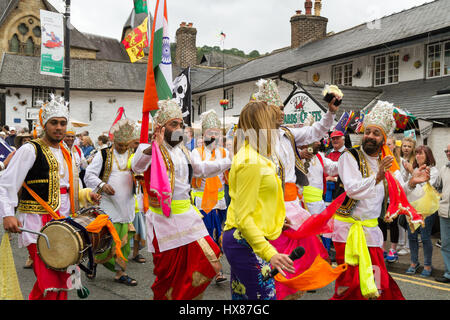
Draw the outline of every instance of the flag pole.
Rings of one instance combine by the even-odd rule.
[[[225,40],[223,37],[222,42],[222,49],[223,67],[222,77],[223,83],[223,99],[226,99],[225,88],[225,66],[224,49],[224,44]],[[228,106],[224,106],[223,109],[223,131],[225,135],[225,111],[227,107]]]
[[[64,77],[63,75],[64,81],[64,98],[67,103],[70,99],[70,31],[69,27],[70,23],[70,10],[71,0],[65,0],[64,28]],[[70,111],[70,104],[68,107]]]

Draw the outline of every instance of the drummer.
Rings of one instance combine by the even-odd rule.
[[[98,152],[96,154],[86,170],[84,181],[88,187],[99,189],[103,195],[100,206],[110,218],[121,240],[121,251],[126,258],[131,252],[130,242],[133,238],[135,231],[132,223],[135,216],[135,205],[133,181],[133,175],[128,163],[131,156],[131,151],[128,144],[139,137],[140,130],[138,125],[125,117],[114,124],[110,131],[113,136],[113,145]],[[130,286],[137,286],[137,281],[129,276],[126,272],[127,262],[120,257],[114,256],[113,248],[95,257],[96,262],[103,265],[109,270],[116,273],[113,281]],[[87,276],[92,280],[95,276],[95,269],[93,274]]]
[[[44,131],[42,138],[35,139],[25,144],[17,150],[9,165],[0,178],[0,216],[3,220],[3,226],[6,231],[20,233],[19,240],[19,247],[27,247],[30,255],[34,262],[33,267],[37,280],[29,296],[29,300],[67,300],[67,281],[69,274],[62,271],[56,271],[47,267],[37,253],[37,235],[19,230],[22,228],[39,232],[44,225],[54,218],[63,217],[74,215],[78,207],[79,203],[88,201],[92,203],[99,201],[100,196],[89,189],[80,190],[73,185],[74,179],[74,166],[70,153],[64,146],[62,142],[65,134],[69,116],[67,105],[63,98],[51,95],[49,103],[41,103],[40,118],[40,124]],[[16,205],[18,215],[16,219],[14,212]],[[20,196],[17,194],[22,187]]]

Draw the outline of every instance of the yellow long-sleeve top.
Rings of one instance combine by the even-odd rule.
[[[285,218],[285,208],[281,181],[277,175],[276,171],[276,167],[274,163],[261,155],[246,143],[238,152],[234,157],[229,175],[229,181],[231,202],[227,214],[224,231],[234,228],[238,229],[243,237],[249,244],[255,253],[264,260],[269,261],[277,252],[275,248],[270,244],[268,240],[273,240],[279,237],[281,233]]]

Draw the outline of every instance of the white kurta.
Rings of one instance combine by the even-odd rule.
[[[320,121],[315,123],[311,126],[307,126],[300,128],[289,128],[290,132],[293,134],[296,146],[300,146],[309,144],[313,142],[321,140],[332,126],[334,119],[334,114],[327,112]],[[276,151],[283,166],[285,173],[285,183],[296,183],[295,166],[295,154],[290,140],[286,135],[284,130],[280,128],[279,131],[280,136],[279,141],[276,145]],[[286,201],[285,204],[287,217],[290,221],[293,229],[297,230],[310,214],[302,208],[298,199],[291,201]]]
[[[335,115],[327,111],[319,122],[315,122],[312,126],[307,126],[300,128],[288,128],[294,137],[296,146],[300,146],[307,145],[320,140],[325,136],[333,124]],[[280,139],[276,146],[276,151],[284,167],[285,173],[285,183],[295,183],[296,179],[295,172],[295,155],[290,141],[281,127],[279,130],[280,135]]]
[[[309,181],[309,185],[316,188],[323,190],[324,189],[323,180],[324,168],[326,174],[330,176],[338,175],[338,162],[333,161],[325,157],[323,153],[319,153],[323,159],[324,167],[320,162],[316,154],[311,160],[310,165],[307,176]],[[315,202],[308,202],[307,205],[308,209],[311,214],[318,214],[322,212],[326,207],[325,202],[322,200]]]
[[[343,153],[339,159],[338,164],[339,175],[343,183],[347,196],[358,201],[352,212],[352,216],[362,221],[377,218],[380,216],[385,194],[383,182],[376,184],[376,175],[378,171],[378,157],[371,157],[362,151],[369,165],[371,174],[368,178],[363,178],[354,157],[348,152]],[[370,247],[383,247],[383,235],[379,227],[376,227],[363,227],[365,234],[367,245]],[[334,219],[334,231],[332,237],[333,241],[340,242],[346,242],[349,230],[352,224]],[[423,192],[420,186],[416,186],[412,191],[408,186],[407,182],[403,181],[401,173],[398,169],[393,175],[401,184],[410,202],[421,197]]]
[[[115,150],[113,150],[113,157],[111,173],[107,184],[111,186],[115,191],[115,195],[109,195],[103,192],[99,207],[109,215],[113,223],[130,223],[134,220],[135,212],[135,201],[133,193],[133,183],[132,172],[129,170],[120,170],[127,168],[129,153],[120,154]],[[102,156],[101,152],[97,152],[91,164],[87,167],[84,179],[87,187],[94,189],[98,187],[103,181],[99,177],[102,165]]]
[[[191,153],[191,158],[193,162],[197,163],[203,161],[199,152],[196,148]],[[213,209],[225,210],[227,208],[225,198],[221,198],[223,199],[219,199],[216,205]],[[205,157],[205,161],[210,161],[213,148],[209,147],[204,147]],[[221,182],[222,186],[219,190],[219,192],[224,190],[225,182],[224,172],[221,172],[218,176]],[[215,159],[217,159],[213,161],[218,161],[223,158],[221,150],[219,148],[215,148]],[[197,191],[203,192],[205,187],[205,179],[202,179],[201,185],[199,189],[194,189],[193,192],[199,192]],[[202,198],[198,197],[195,197],[195,206],[200,209],[202,202]],[[229,157],[229,151],[225,149],[225,158]]]
[[[4,173],[0,178],[0,217],[14,216],[16,207],[18,206],[18,193],[29,171],[32,167],[36,159],[36,155],[34,147],[30,143],[26,143],[17,150]],[[22,224],[23,228],[35,231],[39,231],[43,227],[41,215],[37,214],[23,213],[17,210],[18,219]],[[69,174],[67,165],[65,163],[61,149],[49,147],[51,151],[57,160],[59,165],[60,183],[61,188],[69,188]],[[19,247],[24,247],[37,242],[37,235],[23,231],[18,237],[19,243]],[[60,203],[59,214],[66,217],[70,215],[70,203],[69,194],[60,194]]]
[[[161,252],[182,246],[190,243],[209,235],[207,230],[201,218],[194,207],[192,205],[189,210],[180,214],[172,214],[168,217],[161,214],[157,214],[149,210],[146,215],[148,248],[150,252],[155,252],[153,245],[153,237],[155,232],[159,248]],[[191,185],[188,178],[189,173],[187,160],[179,145],[172,147],[167,144],[165,144],[174,166],[174,190],[172,190],[172,200],[189,200]],[[231,161],[228,157],[217,161],[198,161],[198,159],[191,159],[193,172],[194,177],[199,177],[206,178],[215,176],[231,167]],[[132,169],[136,174],[140,174],[146,171],[151,163],[151,155],[146,155],[142,152],[150,146],[150,144],[140,144],[132,160]]]

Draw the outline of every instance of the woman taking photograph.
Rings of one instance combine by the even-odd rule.
[[[282,183],[278,175],[282,169],[274,150],[273,142],[276,134],[276,123],[279,118],[279,111],[263,102],[256,102],[252,101],[247,104],[241,112],[234,142],[235,154],[229,175],[229,189],[231,200],[226,219],[223,237],[223,249],[231,268],[231,292],[233,300],[241,299],[252,300],[276,300],[275,284],[273,278],[263,282],[263,277],[271,271],[270,264],[283,275],[287,272],[294,273],[295,269],[292,261],[287,254],[281,254],[268,242],[279,237],[282,231],[285,220],[285,210]]]
[[[431,234],[436,215],[436,213],[434,213],[425,218],[425,227],[420,227],[413,233],[408,225],[408,237],[411,254],[411,262],[410,266],[406,271],[406,273],[411,275],[416,273],[420,264],[419,263],[418,255],[419,247],[418,234],[420,234],[424,253],[424,268],[421,274],[424,277],[430,277],[432,272],[432,253],[433,247],[431,239]],[[435,166],[436,164],[435,159],[431,150],[428,146],[419,146],[416,150],[415,160],[413,164],[413,170],[415,170],[425,163],[430,169],[430,178],[429,182],[432,187],[435,187],[438,181],[438,177],[439,173],[437,168]]]

